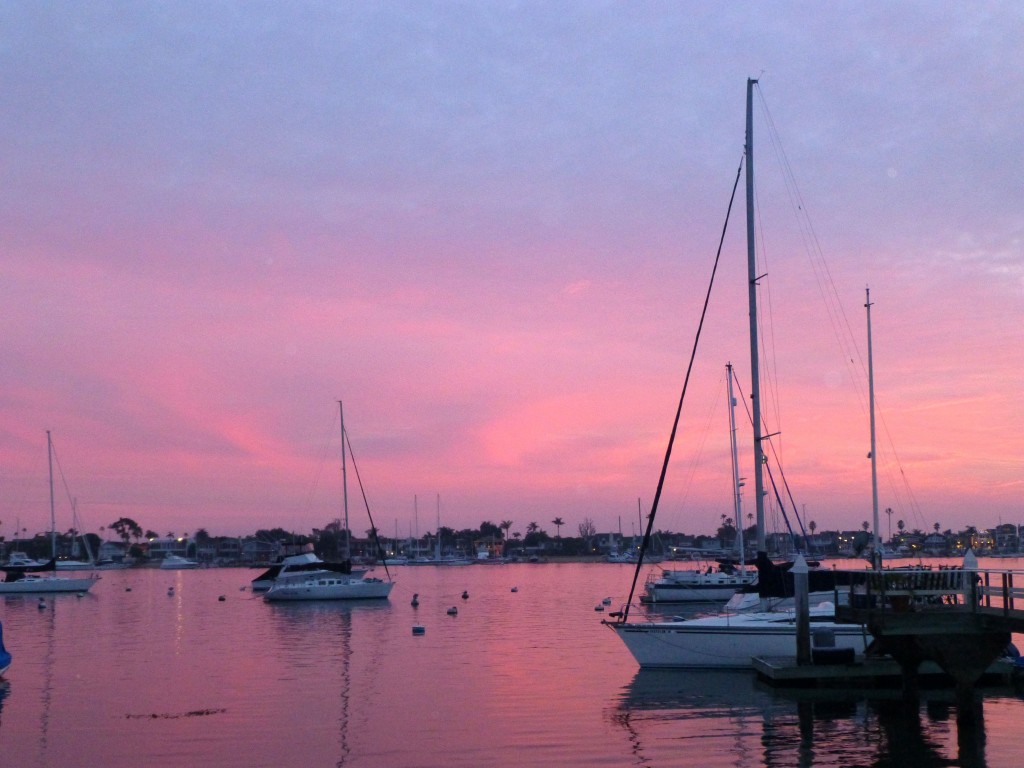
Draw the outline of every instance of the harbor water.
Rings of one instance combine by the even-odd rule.
[[[622,643],[600,620],[626,600],[633,570],[629,565],[566,563],[391,568],[397,586],[385,603],[268,604],[247,588],[255,570],[215,569],[188,571],[135,570],[106,572],[89,594],[0,598],[5,645],[15,659],[0,687],[0,764],[20,768],[70,766],[177,768],[181,766],[343,766],[404,768],[474,766],[751,766],[980,766],[1014,768],[1020,764],[1019,728],[1024,719],[1024,695],[1011,686],[979,691],[981,716],[973,726],[958,725],[956,706],[947,691],[922,691],[919,702],[908,705],[894,692],[823,692],[774,690],[757,683],[751,672],[640,671]]]

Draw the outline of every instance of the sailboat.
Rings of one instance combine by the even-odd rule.
[[[0,568],[5,574],[5,578],[0,584],[0,595],[72,592],[80,593],[88,591],[99,578],[94,574],[84,577],[65,577],[56,575],[57,566],[56,525],[53,470],[53,449],[51,432],[47,430],[47,441],[51,521],[51,558],[48,562],[38,565],[7,566]]]
[[[347,435],[345,429],[342,401],[338,401],[341,420],[343,501],[346,550],[345,562],[349,564],[349,573],[324,568],[325,563],[315,564],[312,571],[299,568],[292,570],[286,565],[276,574],[270,587],[263,595],[266,601],[293,601],[359,599],[388,599],[394,582],[351,572],[350,559],[350,536],[347,485],[347,456],[346,451]]]
[[[116,562],[109,558],[97,559],[92,551],[88,537],[79,533],[79,537],[86,554],[86,560],[61,559],[56,562],[57,571],[110,570],[121,570],[129,567],[128,563],[122,562]],[[78,517],[76,500],[72,499],[71,505],[72,509],[73,527],[74,531],[80,531],[80,521]]]
[[[604,621],[620,638],[642,668],[749,668],[753,657],[796,654],[796,615],[793,611],[765,610],[723,614],[686,620],[656,621],[629,621],[629,602],[623,610],[609,615],[614,619]],[[757,539],[757,560],[759,589],[764,590],[780,580],[778,572],[767,556],[764,503],[764,460],[761,409],[756,293],[758,278],[755,255],[753,133],[753,90],[757,80],[748,78],[746,94],[745,174],[751,394]],[[859,626],[835,624],[833,604],[823,603],[809,609],[811,637],[827,635],[833,647],[862,653],[867,647],[867,637]],[[650,536],[682,407],[681,398],[648,524],[644,543]],[[635,589],[642,558],[633,577]]]
[[[645,586],[645,594],[640,598],[643,603],[690,603],[727,602],[738,590],[756,583],[757,573],[755,569],[746,567],[744,554],[745,546],[743,539],[741,500],[741,483],[739,475],[735,417],[736,400],[733,394],[733,367],[729,362],[726,367],[728,395],[734,517],[736,521],[737,535],[736,545],[739,557],[738,567],[731,561],[720,561],[717,569],[711,566],[706,569],[674,570],[664,569],[659,577],[649,578]]]

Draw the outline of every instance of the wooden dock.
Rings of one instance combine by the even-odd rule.
[[[754,657],[753,666],[759,680],[775,687],[862,689],[901,689],[905,687],[904,669],[897,660],[887,657],[856,657],[852,664],[815,664],[797,665],[796,656]],[[990,665],[977,681],[976,685],[1009,685],[1020,675],[1024,675],[1024,669],[1015,665],[1012,661],[1000,659]],[[923,661],[917,671],[918,682],[923,687],[952,687],[955,681],[935,661]]]

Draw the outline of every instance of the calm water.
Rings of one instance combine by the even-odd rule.
[[[631,568],[604,564],[392,568],[397,584],[388,603],[273,605],[241,589],[257,572],[237,569],[108,572],[86,597],[55,596],[40,610],[34,598],[4,598],[0,604],[5,641],[15,660],[0,690],[0,765],[31,766],[369,766],[760,766],[1020,766],[1020,723],[1024,722],[1024,699],[1012,691],[985,692],[981,729],[960,733],[954,706],[940,694],[909,708],[887,698],[824,700],[761,689],[747,673],[641,672],[594,608],[606,595],[621,603],[628,591]],[[414,622],[426,626],[425,636],[412,636]],[[414,591],[421,596],[418,610],[409,605]]]

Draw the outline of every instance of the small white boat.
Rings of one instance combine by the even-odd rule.
[[[171,570],[194,569],[200,567],[197,561],[185,558],[174,554],[169,553],[160,561],[160,569],[167,570]]]
[[[642,603],[668,603],[725,602],[729,600],[742,588],[756,583],[756,570],[741,570],[724,567],[716,569],[674,570],[664,570],[660,576],[653,576],[645,583],[645,593],[641,598]]]
[[[41,566],[15,567],[7,566],[1,569],[5,574],[5,578],[0,584],[0,595],[54,593],[87,592],[100,578],[94,574],[84,577],[65,577],[56,575],[55,561],[51,561]]]
[[[272,601],[335,600],[384,599],[388,597],[393,586],[392,582],[374,578],[364,578],[333,574],[323,573],[299,578],[278,579],[264,595],[265,600]]]

